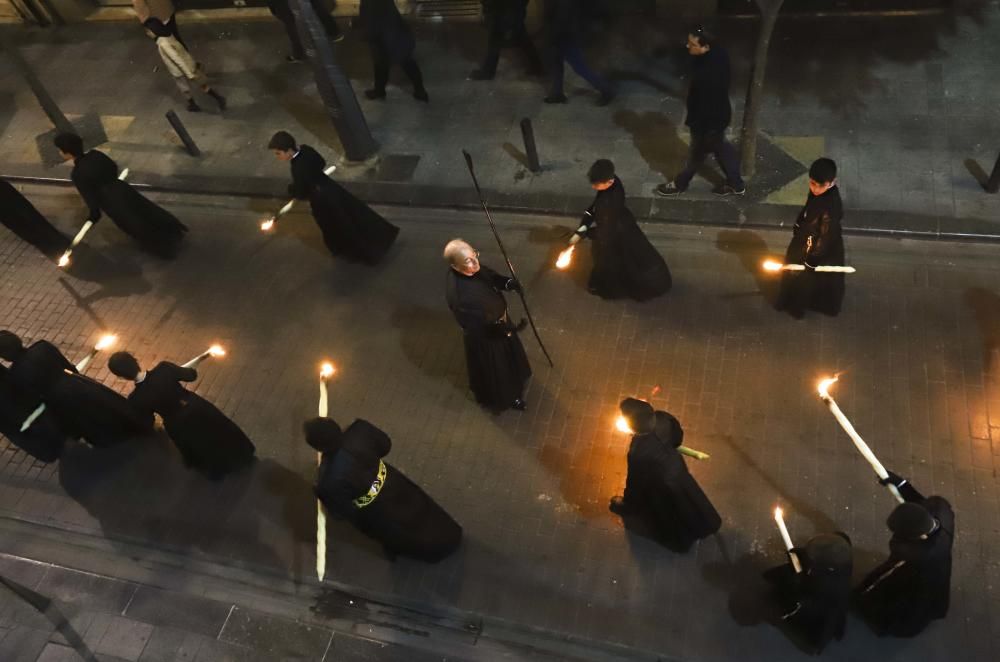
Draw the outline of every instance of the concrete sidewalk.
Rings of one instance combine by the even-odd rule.
[[[481,55],[483,32],[476,24],[418,25],[418,55],[432,96],[429,106],[415,101],[397,71],[386,102],[361,102],[382,150],[382,166],[347,183],[365,199],[387,203],[456,206],[476,205],[460,150],[469,149],[492,204],[510,209],[578,214],[592,199],[583,173],[595,157],[613,158],[640,217],[681,222],[773,226],[790,225],[806,193],[805,170],[813,158],[827,154],[839,162],[849,230],[914,233],[931,236],[1000,236],[1000,196],[986,195],[975,178],[990,169],[1000,145],[986,141],[1000,120],[1000,41],[1000,10],[995,0],[974,5],[971,14],[883,18],[781,19],[773,40],[757,173],[745,198],[718,200],[709,191],[719,176],[707,171],[680,200],[653,198],[652,189],[683,167],[687,136],[683,123],[683,27],[625,19],[592,38],[591,62],[618,82],[619,96],[609,108],[595,108],[593,93],[569,73],[569,105],[544,106],[542,80],[525,78],[515,53],[507,53],[494,83],[465,80]],[[153,46],[133,23],[93,24],[48,30],[6,29],[0,35],[15,45],[65,113],[133,173],[132,181],[168,189],[281,196],[287,179],[286,168],[268,155],[265,142],[276,129],[286,129],[333,159],[340,147],[305,66],[287,64],[284,33],[276,21],[185,24],[185,38],[231,104],[226,113],[187,114]],[[50,125],[28,87],[11,65],[0,61],[0,175],[66,178],[68,170],[55,162]],[[756,23],[731,19],[721,29],[733,53],[735,120],[739,121]],[[359,92],[370,83],[370,61],[359,34],[353,33],[336,49]],[[536,175],[526,170],[518,123],[523,116],[533,119],[544,171]],[[162,115],[177,108],[205,156],[196,160],[184,154]]]

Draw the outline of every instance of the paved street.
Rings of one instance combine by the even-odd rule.
[[[203,560],[307,582],[312,577],[314,502],[309,488],[316,457],[301,439],[300,423],[316,411],[316,364],[329,357],[341,368],[331,388],[331,414],[343,424],[364,416],[393,436],[392,462],[429,491],[466,529],[460,553],[438,565],[386,560],[376,546],[340,522],[330,528],[329,579],[403,606],[447,609],[618,646],[640,660],[806,659],[778,631],[760,621],[758,571],[783,559],[770,509],[783,504],[795,540],[841,528],[854,539],[857,575],[867,572],[886,552],[884,520],[893,503],[814,394],[817,377],[842,370],[836,398],[886,465],[954,503],[958,522],[951,613],[915,640],[879,640],[853,618],[846,639],[827,648],[826,659],[945,659],[994,660],[1000,622],[996,547],[1000,542],[996,465],[1000,430],[998,246],[848,237],[848,260],[857,267],[840,317],[793,320],[770,309],[773,283],[758,276],[759,259],[783,251],[786,233],[646,225],[674,272],[674,292],[646,304],[601,301],[585,292],[586,250],[567,275],[549,267],[573,218],[505,215],[497,218],[557,367],[549,370],[529,337],[524,339],[535,369],[527,412],[492,416],[477,408],[466,389],[460,336],[443,302],[441,246],[455,235],[477,244],[487,264],[501,265],[482,216],[460,212],[385,207],[403,232],[384,264],[372,269],[331,260],[309,218],[298,213],[282,221],[274,236],[261,236],[255,223],[275,201],[157,196],[192,228],[187,248],[173,264],[143,256],[109,223],[99,224],[67,274],[6,233],[0,234],[0,320],[23,337],[54,340],[71,358],[81,355],[102,329],[113,329],[146,366],[162,359],[184,361],[218,340],[230,350],[225,360],[203,364],[195,389],[235,419],[257,444],[260,461],[252,472],[213,485],[186,471],[165,437],[103,452],[74,446],[59,464],[38,467],[5,443],[0,458],[0,515],[127,544],[140,543]],[[686,427],[686,443],[713,456],[691,468],[724,517],[723,530],[681,557],[624,531],[606,503],[623,488],[627,437],[612,430],[616,404],[625,395],[647,396],[659,385],[653,404],[675,413]],[[26,192],[64,231],[73,231],[83,212],[73,189],[29,188]],[[123,389],[98,360],[87,373]]]

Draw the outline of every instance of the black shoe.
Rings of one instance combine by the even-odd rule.
[[[200,112],[201,110],[200,106],[192,99],[189,99],[187,105],[186,109],[190,112]]]
[[[420,89],[413,92],[413,97],[418,100],[425,103],[429,102],[429,97],[427,91],[424,89]]]
[[[288,55],[285,59],[290,63],[301,63],[305,60],[305,56]]]
[[[610,104],[614,98],[615,94],[609,91],[601,92],[601,93],[596,105],[602,107],[606,106]]]
[[[511,408],[520,411],[525,411],[527,407],[527,403],[521,399],[517,399],[511,404]]]
[[[468,76],[468,80],[480,81],[493,80],[495,76],[495,73],[491,73],[486,71],[482,69],[474,69]]]
[[[549,104],[562,104],[567,103],[568,99],[565,95],[560,93],[561,94],[556,94],[547,96],[543,99],[544,103]]]
[[[715,195],[722,197],[732,195],[741,196],[745,195],[746,191],[745,185],[739,188],[734,187],[727,184],[714,190]]]
[[[331,38],[331,42],[334,43],[338,43],[344,40],[345,36],[344,33],[340,32],[335,36]]]
[[[673,181],[657,186],[654,190],[655,194],[662,197],[670,197],[679,195],[684,192],[685,189],[679,189]]]
[[[371,100],[384,99],[386,98],[386,92],[383,88],[382,90],[375,89],[364,90],[365,97]]]
[[[224,111],[227,106],[225,97],[221,95],[221,94],[214,90],[210,90],[208,93],[217,103],[220,111]]]

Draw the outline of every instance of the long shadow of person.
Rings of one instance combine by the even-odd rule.
[[[103,252],[90,247],[82,243],[73,252],[72,260],[66,269],[68,274],[74,278],[87,282],[99,284],[101,287],[90,294],[82,296],[61,276],[60,280],[78,303],[91,304],[102,299],[132,296],[149,292],[153,288],[143,276],[142,270],[138,263],[130,259],[118,257],[113,260]]]
[[[672,181],[675,175],[683,169],[687,159],[688,147],[678,135],[676,125],[664,113],[651,111],[639,112],[628,110],[619,110],[613,115],[614,122],[630,134],[634,145],[643,159],[651,169],[657,171],[667,180]],[[699,169],[698,174],[711,182],[713,186],[720,186],[725,183],[721,175],[706,164]]]
[[[753,277],[757,287],[757,292],[739,293],[728,295],[733,298],[744,296],[755,296],[759,293],[769,305],[773,306],[777,300],[781,278],[764,272],[761,265],[764,260],[773,255],[766,243],[758,234],[749,230],[722,230],[717,234],[716,245],[718,250],[736,255],[745,270]]]
[[[96,656],[60,609],[56,602],[44,596],[17,582],[0,575],[0,585],[8,590],[36,610],[50,622],[55,629],[77,653],[85,662],[99,662]]]
[[[982,341],[984,371],[989,375],[994,365],[996,353],[1000,348],[1000,297],[996,293],[981,287],[973,287],[965,290],[963,297],[966,304],[972,311],[977,323]]]
[[[458,390],[464,391],[468,390],[468,384],[464,369],[464,354],[461,343],[461,331],[443,301],[440,308],[430,308],[417,304],[404,304],[396,307],[390,319],[393,327],[401,331],[401,347],[408,360],[423,373],[433,379],[447,382]],[[435,350],[441,346],[437,340],[449,337],[455,337],[455,343],[451,344],[447,356],[443,357]]]

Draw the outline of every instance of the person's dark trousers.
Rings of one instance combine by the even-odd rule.
[[[295,59],[304,60],[306,56],[301,40],[298,34],[294,16],[290,10],[284,11],[272,11],[276,18],[282,22],[291,45],[291,54]]]
[[[510,37],[509,44],[516,46],[522,51],[527,62],[529,74],[537,74],[542,72],[542,64],[538,53],[527,31],[523,22],[513,25],[509,22],[495,17],[491,22],[488,35],[487,52],[481,67],[482,72],[491,76],[495,75],[501,49],[505,44],[505,38],[509,33]]]
[[[306,55],[298,31],[294,16],[286,0],[285,2],[269,3],[269,8],[272,14],[283,24],[292,49],[292,56],[298,59],[305,59]],[[313,7],[329,39],[335,39],[341,34],[335,20],[320,0],[310,0]]]
[[[374,70],[374,89],[379,92],[384,92],[388,81],[391,62],[388,53],[382,43],[370,42],[370,47]],[[414,58],[411,56],[399,63],[400,67],[409,78],[414,86],[414,91],[424,91],[424,83],[421,70]]]
[[[743,189],[745,185],[740,174],[740,167],[735,148],[725,138],[725,133],[723,129],[700,132],[691,131],[691,139],[687,164],[684,170],[675,177],[674,184],[679,190],[685,190],[698,169],[702,165],[709,154],[714,155],[727,180],[727,184],[737,190]]]
[[[602,94],[611,94],[610,85],[587,66],[580,48],[575,43],[552,47],[551,61],[552,73],[551,96],[563,95],[564,71],[563,61],[571,66],[576,73]]]
[[[180,35],[177,24],[176,14],[173,14],[168,20],[166,26],[172,36],[176,38],[180,44],[186,48],[188,47]]]
[[[340,34],[340,30],[335,20],[321,0],[310,0],[311,3],[319,19],[322,24],[327,35],[331,39],[336,39]]]

